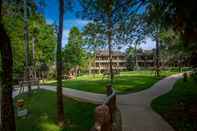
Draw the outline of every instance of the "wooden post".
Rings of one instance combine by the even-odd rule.
[[[106,101],[105,100],[104,104],[97,106],[95,112],[95,121],[93,129],[90,131],[112,131],[113,123],[113,113],[115,112],[116,108],[116,95],[112,88],[112,85],[111,84],[106,86],[106,92],[108,97]]]
[[[96,131],[112,131],[112,129],[111,116],[109,107],[106,105],[101,105],[96,107],[95,116],[95,123],[94,127]]]
[[[107,96],[110,96],[113,92],[112,85],[110,84],[106,86],[106,92]]]

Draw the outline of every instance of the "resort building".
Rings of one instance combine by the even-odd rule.
[[[156,51],[152,50],[142,50],[138,52],[137,52],[135,60],[134,59],[135,65],[136,65],[140,67],[141,68],[153,68],[155,64],[155,59],[154,61],[155,57],[155,53],[154,52]]]
[[[96,52],[96,56],[95,60],[92,64],[90,68],[90,71],[93,73],[99,73],[108,72],[110,67],[109,60],[109,52],[106,50],[102,50],[104,51],[98,51]],[[126,70],[127,68],[127,57],[125,53],[118,51],[114,51],[112,52],[112,56],[113,70],[115,71],[119,71]]]
[[[154,54],[154,50],[140,50],[142,51],[138,51],[135,57],[133,57],[132,63],[129,63],[127,60],[128,57],[127,54],[119,51],[113,51],[112,54],[112,58],[113,68],[114,72],[120,71],[127,70],[128,64],[132,64],[135,69],[153,68],[154,66],[154,59],[155,55]],[[97,51],[96,53],[96,57],[93,63],[92,62],[90,69],[89,67],[89,72],[94,73],[98,73],[109,72],[110,65],[109,62],[109,54],[107,50],[102,50],[104,51]]]

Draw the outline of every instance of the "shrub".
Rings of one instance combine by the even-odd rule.
[[[184,82],[186,82],[188,78],[188,76],[186,72],[185,74],[184,72],[183,77]]]

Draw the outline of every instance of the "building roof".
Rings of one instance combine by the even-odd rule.
[[[137,52],[138,57],[139,56],[148,55],[154,55],[154,50],[142,50],[142,52]]]
[[[97,56],[109,56],[109,51],[107,50],[98,50],[96,53]],[[112,56],[125,56],[126,54],[120,51],[112,51]]]

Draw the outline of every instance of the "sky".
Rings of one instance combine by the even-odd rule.
[[[64,25],[63,34],[62,43],[63,47],[64,47],[68,40],[68,37],[70,29],[74,26],[78,27],[81,31],[82,30],[84,26],[90,22],[90,20],[84,20],[76,16],[76,12],[80,10],[80,4],[75,2],[73,6],[72,10],[69,11],[69,10],[65,12],[64,17]],[[49,24],[58,23],[58,4],[58,0],[45,0],[46,6],[38,11],[42,11],[42,14],[43,12],[47,23]],[[149,38],[146,38],[145,43],[141,44],[140,47],[147,50],[147,49],[151,49],[155,47],[155,43]]]

